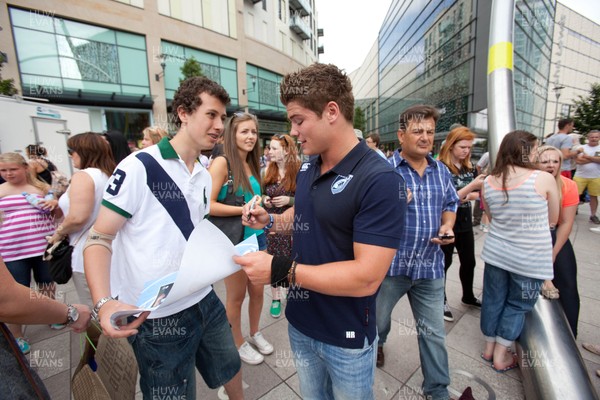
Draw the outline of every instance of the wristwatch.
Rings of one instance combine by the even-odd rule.
[[[77,321],[79,317],[79,313],[77,309],[73,305],[69,304],[67,304],[68,309],[67,314],[67,325],[71,325]]]
[[[95,320],[99,322],[99,316],[98,314],[101,307],[109,301],[114,300],[114,298],[110,296],[108,296],[100,299],[95,305],[92,310],[92,316]]]

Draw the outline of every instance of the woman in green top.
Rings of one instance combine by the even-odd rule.
[[[243,195],[245,202],[249,202],[255,195],[261,195],[260,163],[259,165],[260,149],[258,143],[258,122],[255,116],[249,113],[237,112],[226,122],[224,134],[224,157],[218,157],[213,160],[209,171],[212,178],[212,186],[210,210],[210,215],[222,217],[229,216],[240,216],[239,222],[241,225],[242,206],[226,205],[219,202],[226,198],[228,175],[228,161],[233,178],[233,187],[238,195]],[[228,319],[232,327],[233,336],[241,358],[244,362],[254,365],[259,364],[264,361],[264,355],[273,353],[273,347],[262,335],[259,330],[259,322],[263,304],[264,286],[250,283],[244,271],[242,270],[225,278],[226,292],[226,310]],[[247,291],[249,295],[249,308],[250,335],[247,342],[241,332],[241,309]],[[244,239],[256,233],[260,250],[266,250],[266,241],[264,232],[244,227]],[[258,353],[251,345],[257,346]]]

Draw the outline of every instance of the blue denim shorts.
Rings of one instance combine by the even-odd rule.
[[[6,265],[16,282],[27,287],[30,287],[31,281],[31,273],[33,270],[34,278],[37,284],[49,284],[53,282],[51,275],[50,275],[48,263],[42,259],[42,256],[37,256],[23,259],[5,262]]]
[[[261,251],[263,251],[267,249],[267,245],[266,236],[264,233],[260,233],[262,234],[257,235],[257,240],[260,252]]]
[[[241,362],[226,315],[224,306],[213,290],[204,299],[194,306],[168,317],[151,319],[146,320],[138,329],[138,334],[129,338],[137,359],[141,378],[140,385],[144,398],[170,398],[195,399],[195,366],[208,386],[214,389],[230,381],[240,370]]]

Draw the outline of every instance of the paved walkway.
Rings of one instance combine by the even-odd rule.
[[[492,389],[499,400],[524,399],[520,370],[513,370],[504,374],[496,373],[478,356],[484,344],[479,327],[480,311],[460,304],[461,290],[458,274],[458,259],[448,273],[447,293],[455,318],[453,323],[446,322],[447,340],[452,382],[451,389],[455,394],[461,392],[467,386],[472,386],[475,398],[479,400],[489,398],[484,388],[466,375],[471,374],[486,382]],[[578,274],[581,303],[578,344],[595,388],[600,394],[600,378],[595,375],[595,371],[600,368],[600,357],[583,350],[580,343],[587,342],[600,343],[600,235],[589,232],[589,208],[587,204],[581,207],[571,236],[578,262]],[[392,329],[386,345],[386,366],[376,372],[375,390],[377,399],[420,400],[420,386],[422,381],[415,325],[406,297],[394,308]],[[272,342],[276,350],[259,366],[243,365],[243,380],[248,385],[245,391],[246,399],[299,399],[299,387],[287,334],[287,322],[285,318],[274,319],[269,316],[270,290],[267,286],[265,290],[265,300],[261,322],[261,329],[267,339]],[[70,398],[70,378],[81,354],[81,337],[66,330],[54,331],[45,326],[27,326],[25,333],[32,343],[32,351],[46,360],[38,363],[37,369],[55,400],[66,400]],[[198,376],[198,399],[218,399],[217,391],[208,389]],[[476,296],[482,292],[483,264],[479,258],[475,276]],[[73,285],[69,284],[58,288],[69,302],[75,302],[77,298]],[[476,228],[476,251],[478,258],[486,235]],[[225,293],[223,282],[214,285],[218,294],[223,300]],[[247,318],[243,319],[243,327],[247,333]]]

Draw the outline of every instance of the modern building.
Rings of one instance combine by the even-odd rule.
[[[550,72],[550,83],[547,89],[548,105],[546,112],[544,134],[555,132],[557,128],[556,120],[565,117],[572,117],[574,112],[573,101],[588,95],[592,83],[600,83],[600,26],[587,18],[558,2],[554,22],[554,37],[552,51],[552,60]]]
[[[393,0],[382,25],[376,42],[363,66],[351,74],[359,105],[365,109],[368,131],[378,131],[384,143],[397,143],[398,117],[401,111],[411,105],[419,103],[434,104],[442,113],[437,127],[436,146],[439,146],[453,123],[461,123],[477,131],[482,138],[487,138],[487,74],[489,31],[491,19],[491,2],[482,0],[436,0],[425,2],[414,0]],[[555,8],[555,0],[516,1],[514,32],[514,83],[517,126],[541,137],[546,116],[546,89],[549,85]]]
[[[172,99],[182,77],[181,66],[192,57],[200,63],[203,74],[221,84],[230,94],[232,101],[229,111],[247,109],[259,117],[261,134],[285,133],[287,129],[285,109],[279,100],[279,83],[283,75],[317,61],[319,52],[317,21],[314,0],[49,0],[42,2],[35,0],[0,0],[0,49],[7,57],[2,71],[3,79],[13,78],[21,96],[46,100],[51,104],[70,105],[87,109],[90,114],[90,125],[93,131],[120,130],[130,139],[138,138],[142,129],[150,125],[157,125],[174,130],[168,113]]]

